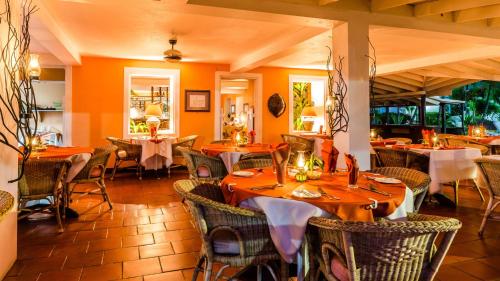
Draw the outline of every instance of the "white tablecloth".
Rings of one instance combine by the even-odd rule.
[[[261,196],[257,196],[246,200],[240,203],[240,207],[255,209],[263,211],[265,213],[269,226],[271,237],[277,249],[283,258],[288,262],[293,262],[302,244],[308,220],[312,217],[331,217],[329,213],[313,205],[306,202],[288,199]],[[406,188],[405,199],[401,205],[390,215],[386,218],[393,220],[405,218],[408,212],[413,212],[414,203],[413,202],[413,192],[408,188]]]
[[[234,170],[232,168],[234,164],[238,162],[241,156],[247,153],[241,152],[223,152],[218,155],[223,161],[228,172],[230,173]]]
[[[172,163],[173,159],[172,154],[172,145],[176,139],[174,138],[163,138],[161,142],[156,143],[151,141],[147,139],[133,139],[133,142],[137,144],[142,144],[141,166],[142,164],[146,170],[156,169],[160,169],[164,166],[169,167]]]
[[[68,171],[68,173],[66,181],[68,183],[72,181],[74,177],[78,175],[79,172],[83,169],[90,159],[92,155],[89,153],[80,153],[82,154],[77,154],[67,158],[69,160],[73,163]]]
[[[442,191],[442,184],[457,181],[455,180],[476,179],[476,166],[473,160],[482,157],[480,150],[476,148],[471,148],[447,150],[415,149],[410,150],[430,156],[429,170],[429,174],[431,178],[431,183],[429,189],[430,194],[439,193]]]

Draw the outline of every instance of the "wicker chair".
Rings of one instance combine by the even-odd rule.
[[[243,160],[247,160],[256,159],[260,160],[261,159],[267,159],[272,160],[272,157],[270,153],[246,153],[248,154],[244,154],[240,157],[240,161]]]
[[[412,144],[412,139],[408,138],[403,138],[397,137],[395,138],[389,138],[385,140],[389,140],[396,141],[399,143],[406,145]]]
[[[407,150],[403,150],[381,147],[373,147],[374,151],[375,151],[379,167],[400,167],[412,169],[420,171],[428,174],[429,168],[429,156],[415,152]]]
[[[396,167],[383,167],[381,168],[377,168],[372,170],[372,172],[381,174],[385,176],[392,177],[398,179],[402,181],[413,191],[414,199],[414,209],[417,213],[421,205],[424,200],[428,190],[431,179],[429,175],[423,172],[416,170],[404,168]]]
[[[212,144],[231,144],[232,142],[232,140],[228,139],[224,139],[220,140],[215,140],[210,143]]]
[[[245,160],[241,160],[237,162],[237,163],[233,165],[233,171],[238,171],[246,169],[259,168],[269,167],[273,166],[273,162],[272,159],[247,159]]]
[[[8,215],[8,214],[12,209],[14,205],[15,200],[13,195],[6,191],[0,190],[0,223],[4,217]]]
[[[141,159],[142,150],[142,146],[139,144],[133,144],[126,140],[120,139],[113,137],[107,137],[106,139],[114,145],[119,148],[115,151],[115,162],[113,170],[111,177],[111,180],[113,180],[117,169],[123,162],[128,161],[135,161],[136,165],[136,172],[140,180],[142,180],[142,167],[140,163]]]
[[[479,235],[482,236],[484,231],[485,226],[488,219],[493,217],[492,213],[496,207],[500,204],[500,160],[494,159],[483,158],[481,159],[476,159],[475,162],[479,167],[483,177],[490,196],[479,231]]]
[[[314,150],[314,139],[310,138],[307,138],[299,136],[287,134],[282,134],[281,136],[284,142],[289,143],[287,144],[300,143],[305,144],[305,146],[303,150],[307,152],[308,153],[312,153]]]
[[[446,143],[450,146],[461,146],[465,147],[476,148],[480,150],[482,155],[489,155],[491,151],[491,146],[490,146],[486,144],[471,140],[461,139],[463,138],[451,137],[447,137],[446,139],[445,137]]]
[[[19,194],[19,210],[24,211],[28,211],[28,214],[19,216],[19,220],[23,218],[35,211],[42,211],[47,208],[42,208],[36,210],[25,208],[27,202],[33,200],[46,200],[51,204],[48,206],[55,210],[57,222],[59,227],[59,232],[64,232],[60,210],[65,206],[64,202],[65,198],[64,193],[64,186],[66,179],[68,170],[71,166],[71,161],[63,159],[30,159],[25,163],[24,170],[24,174],[18,184]]]
[[[190,175],[190,178],[205,182],[218,182],[224,178],[228,173],[224,163],[221,158],[217,157],[208,156],[197,151],[193,150],[186,149],[185,147],[178,147],[177,150],[179,150],[185,158],[187,167]]]
[[[199,184],[192,180],[181,180],[174,183],[174,189],[186,202],[195,221],[197,227],[201,234],[202,246],[200,253],[200,259],[194,271],[192,280],[197,280],[198,273],[203,270],[205,274],[204,281],[211,280],[213,264],[218,263],[224,264],[216,275],[215,280],[219,278],[227,267],[244,267],[256,265],[258,274],[257,280],[261,280],[262,267],[267,268],[273,276],[274,280],[277,280],[273,270],[267,263],[272,261],[281,262],[281,280],[286,280],[285,266],[271,239],[265,215],[251,210],[235,207],[225,204],[223,195],[219,186],[207,183]],[[229,236],[238,246],[237,252],[219,253],[214,245],[220,236],[226,236],[225,243]],[[205,268],[201,267],[206,261]]]
[[[176,148],[181,147],[182,147],[186,148],[190,150],[193,148],[195,142],[198,137],[198,135],[190,135],[190,136],[179,138],[177,142],[173,144],[172,145],[172,151],[173,159],[172,163],[168,168],[168,176],[170,179],[171,172],[171,168],[174,168],[182,166],[186,166],[186,162],[184,157],[181,152]]]
[[[312,264],[314,268],[319,264],[319,268],[314,270],[317,280],[321,272],[327,280],[336,280],[341,273],[346,274],[345,279],[354,280],[433,280],[445,256],[456,233],[461,226],[461,222],[452,218],[415,214],[410,214],[407,221],[391,221],[383,220],[379,222],[352,222],[323,218],[310,218],[306,236],[311,250]],[[434,243],[441,232],[445,235],[437,247]],[[336,269],[333,273],[331,264]]]
[[[98,194],[102,196],[104,201],[108,203],[110,209],[112,209],[112,204],[106,190],[106,186],[104,181],[106,169],[111,155],[113,153],[117,150],[117,147],[113,145],[108,145],[110,146],[96,148],[93,155],[81,171],[67,184],[66,193],[67,198],[66,201],[67,207],[71,201],[71,197],[73,193],[78,194],[83,194],[81,196]],[[76,184],[95,183],[98,187],[98,189],[83,192],[75,191]]]

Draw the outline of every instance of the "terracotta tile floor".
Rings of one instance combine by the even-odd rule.
[[[55,220],[32,222],[20,221],[18,233],[19,258],[4,281],[21,280],[27,281],[88,280],[141,280],[145,281],[160,280],[191,280],[192,269],[195,264],[200,244],[198,236],[172,187],[172,183],[177,179],[188,177],[181,170],[168,179],[164,175],[161,180],[156,180],[153,175],[145,176],[141,182],[131,174],[121,174],[113,181],[107,181],[109,193],[114,206],[113,210],[109,211],[106,204],[100,204],[101,196],[75,198],[72,207],[80,213],[79,219],[67,220],[66,231],[58,235]],[[485,204],[480,201],[476,192],[469,187],[463,187],[461,191],[459,209],[432,205],[423,205],[422,213],[459,217],[465,225],[458,234],[438,275],[438,280],[500,280],[500,222],[489,222],[484,239],[480,240],[476,234]]]

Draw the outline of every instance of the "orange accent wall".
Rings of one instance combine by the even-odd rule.
[[[213,134],[215,71],[228,71],[228,65],[193,63],[187,63],[173,64],[164,62],[91,57],[83,57],[81,66],[73,66],[72,73],[73,77],[72,96],[73,106],[72,137],[73,145],[82,146],[97,146],[106,144],[105,137],[110,136],[123,137],[124,72],[124,67],[165,68],[171,68],[180,69],[180,136],[196,134],[209,140],[213,140]],[[184,89],[199,90],[211,89],[211,104],[212,110],[208,112],[184,112]]]
[[[180,70],[180,136],[196,134],[202,137],[199,143],[212,141],[214,128],[214,113],[215,71],[229,71],[229,66],[221,64],[189,63],[172,64],[164,62],[120,59],[95,57],[82,57],[82,65],[72,67],[72,101],[73,108],[72,135],[73,145],[80,146],[97,146],[106,144],[105,137],[110,136],[123,137],[124,67],[174,68]],[[281,141],[280,134],[288,132],[288,92],[289,86],[288,82],[290,74],[303,75],[326,75],[325,71],[280,68],[274,67],[262,67],[250,72],[263,74],[263,111],[263,143],[275,143]],[[201,90],[210,88],[211,94],[211,111],[207,113],[184,112],[184,93],[185,89]],[[279,93],[286,101],[287,109],[281,117],[275,118],[267,109],[267,99],[274,93]]]

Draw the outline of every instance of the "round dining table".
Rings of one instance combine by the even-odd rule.
[[[201,151],[205,154],[209,156],[220,157],[223,161],[226,167],[227,171],[231,172],[234,164],[239,161],[240,157],[245,154],[256,153],[270,153],[271,145],[267,144],[248,144],[243,146],[239,146],[230,144],[206,144],[201,147]]]
[[[407,213],[413,211],[413,193],[404,183],[382,184],[373,179],[383,175],[361,172],[358,181],[358,188],[348,188],[348,182],[347,173],[323,173],[319,180],[308,180],[302,183],[289,176],[285,185],[277,185],[277,179],[272,167],[261,169],[252,169],[242,170],[252,174],[245,177],[232,173],[225,177],[220,184],[226,203],[241,207],[260,210],[266,215],[272,240],[283,259],[289,263],[295,261],[298,265],[298,271],[302,271],[303,254],[301,249],[308,220],[312,217],[334,217],[349,221],[374,221],[376,217],[384,217],[388,219],[404,219]],[[321,191],[322,195],[318,198],[299,198],[293,191],[297,189],[305,189],[311,192]]]

